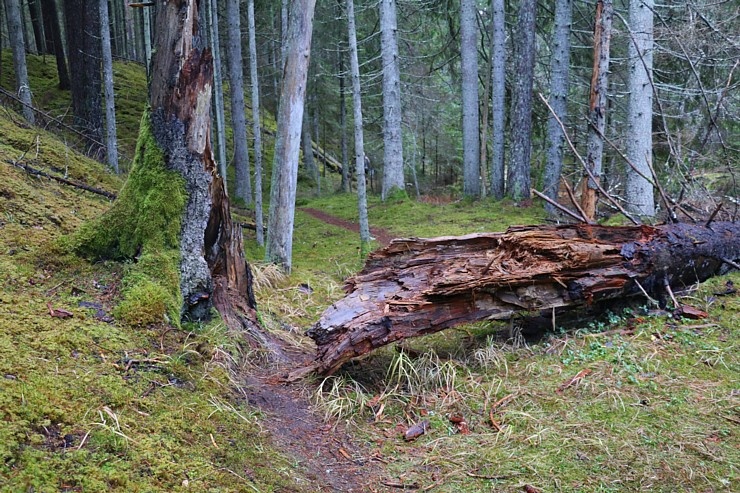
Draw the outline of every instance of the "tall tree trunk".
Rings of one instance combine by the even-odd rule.
[[[532,104],[535,52],[535,24],[537,0],[521,0],[517,25],[514,51],[515,55],[515,78],[511,116],[511,156],[507,184],[507,193],[513,199],[517,201],[530,198],[531,170]]]
[[[256,32],[254,6],[254,0],[248,0],[248,21],[250,56],[251,91],[254,147],[255,175],[254,193],[255,199],[255,212],[256,238],[258,245],[264,246],[263,212],[262,179],[262,147],[260,113],[259,81],[258,76],[258,64],[256,42]]]
[[[64,5],[65,11],[68,52],[71,72],[75,78],[75,83],[71,85],[72,103],[75,125],[80,131],[90,139],[89,146],[91,155],[98,155],[102,151],[101,146],[103,139],[103,123],[101,93],[101,62],[100,13],[97,0],[65,0]]]
[[[555,5],[554,24],[552,36],[552,51],[550,65],[550,105],[553,110],[554,114],[549,115],[547,130],[547,159],[545,167],[544,186],[544,193],[553,200],[557,200],[560,180],[563,165],[564,135],[557,119],[564,123],[567,116],[567,100],[569,88],[570,42],[572,11],[572,0],[557,0]],[[549,204],[545,206],[549,213],[555,213],[555,207]]]
[[[33,32],[36,49],[36,54],[44,54],[48,53],[46,43],[39,0],[28,0],[28,5],[32,30]]]
[[[491,4],[493,29],[492,36],[492,146],[490,169],[490,194],[495,200],[503,199],[505,191],[505,176],[504,172],[505,156],[505,113],[506,109],[505,100],[505,64],[506,60],[505,31],[505,15],[504,0],[492,0]]]
[[[355,171],[357,178],[358,207],[360,230],[361,254],[365,255],[369,250],[369,245],[371,240],[369,226],[367,203],[367,196],[365,176],[365,162],[363,116],[362,110],[360,76],[356,35],[356,26],[353,0],[346,0],[348,24],[348,37],[353,103],[354,133],[355,147]]]
[[[402,115],[399,59],[397,37],[397,23],[396,0],[380,0],[380,24],[383,71],[383,103],[384,113],[383,128],[384,158],[383,179],[381,197],[383,201],[395,190],[405,191],[404,170],[401,119]]]
[[[216,145],[218,167],[220,175],[224,181],[224,186],[228,191],[227,182],[227,168],[224,102],[220,41],[218,21],[218,15],[217,0],[208,0],[210,27],[211,46],[214,62],[214,105]]]
[[[345,50],[342,42],[339,40],[337,49],[339,80],[339,98],[340,114],[341,150],[342,167],[341,180],[341,190],[346,193],[351,192],[351,183],[350,181],[348,149],[346,107],[346,85],[345,62]],[[338,6],[338,18],[342,17],[342,0],[337,0]]]
[[[126,53],[126,57],[130,60],[139,61],[138,43],[139,37],[135,34],[137,33],[136,26],[136,9],[130,8],[126,5],[123,5],[123,14],[124,18],[126,35],[127,41],[125,45]]]
[[[106,117],[106,154],[108,164],[115,173],[119,173],[117,145],[115,104],[114,94],[113,73],[108,2],[107,0],[99,0],[101,36],[102,60],[104,79],[104,86]]]
[[[460,26],[461,38],[462,106],[463,168],[463,194],[469,197],[480,197],[480,155],[478,101],[478,43],[476,19],[477,11],[477,0],[461,0]]]
[[[613,12],[613,5],[612,0],[599,0],[597,4],[595,20],[593,69],[591,82],[589,104],[589,125],[586,163],[595,179],[599,181],[602,170],[602,161],[607,112],[608,78],[610,58],[610,43]],[[596,214],[596,197],[597,185],[584,173],[581,200],[581,206],[587,218],[593,220]]]
[[[655,215],[653,186],[644,177],[651,177],[652,155],[652,120],[653,88],[652,84],[653,52],[653,0],[630,0],[629,27],[632,39],[629,45],[629,92],[626,155],[640,173],[629,167],[627,171],[626,194],[629,210],[643,216],[651,217]]]
[[[147,76],[151,74],[152,45],[151,12],[150,7],[144,7],[142,10],[143,39],[144,57],[147,72]]]
[[[278,264],[288,273],[292,266],[292,238],[294,221],[298,163],[303,112],[310,55],[313,17],[316,0],[295,0],[290,16],[280,101],[277,119],[277,128],[274,155],[266,250],[266,261]]]
[[[32,107],[31,91],[28,78],[25,51],[25,46],[22,28],[22,18],[20,0],[5,0],[5,7],[8,29],[8,33],[11,45],[14,67],[16,78],[16,86],[17,94],[22,104],[22,114],[27,121],[32,124],[36,121]]]
[[[243,73],[239,0],[227,0],[226,5],[227,28],[228,34],[228,47],[227,51],[230,87],[231,114],[233,133],[234,155],[234,163],[236,178],[235,196],[243,200],[247,205],[251,205],[252,199],[249,155],[247,141],[247,127],[246,123],[243,84]]]
[[[59,81],[59,89],[66,90],[70,88],[70,82],[62,39],[57,8],[55,0],[41,0],[41,5],[44,24],[44,28],[47,38],[51,43],[47,43],[47,48],[52,48],[56,59],[57,70]]]
[[[311,123],[309,114],[308,99],[307,97],[303,114],[302,137],[301,136],[303,151],[303,160],[306,171],[318,187],[320,178],[319,171],[314,159],[313,153],[311,133]]]

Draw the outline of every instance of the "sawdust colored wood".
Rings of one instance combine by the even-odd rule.
[[[675,288],[703,281],[729,267],[722,259],[740,258],[740,223],[712,223],[711,228],[682,224],[660,226],[612,227],[589,225],[513,227],[504,233],[486,233],[425,239],[396,239],[387,247],[371,254],[364,269],[345,283],[346,296],[330,306],[307,334],[317,343],[316,368],[323,374],[333,373],[346,361],[398,340],[432,333],[460,324],[489,319],[505,319],[518,312],[530,312],[582,306],[604,300],[641,294],[643,289],[656,298],[663,298],[665,280]]]

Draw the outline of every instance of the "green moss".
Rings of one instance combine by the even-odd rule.
[[[123,282],[123,300],[115,312],[116,316],[128,323],[139,325],[163,321],[166,315],[172,323],[179,324],[179,314],[182,302],[179,285],[179,240],[182,212],[187,199],[184,182],[179,174],[166,168],[163,154],[152,134],[148,111],[141,120],[140,133],[133,167],[118,199],[110,210],[100,218],[84,225],[73,237],[71,246],[78,254],[95,259],[127,260],[132,262],[126,270]]]

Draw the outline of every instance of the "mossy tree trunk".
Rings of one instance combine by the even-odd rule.
[[[125,186],[111,210],[96,222],[83,228],[78,237],[78,251],[92,256],[135,259],[123,281],[123,301],[115,313],[124,321],[141,324],[155,322],[166,314],[175,324],[182,320],[207,318],[214,305],[228,322],[255,328],[254,298],[251,293],[251,275],[243,254],[241,228],[231,222],[228,198],[214,160],[210,144],[210,110],[213,72],[212,57],[198,18],[198,2],[194,0],[159,1],[155,45],[151,71],[150,108],[143,118],[133,168]]]

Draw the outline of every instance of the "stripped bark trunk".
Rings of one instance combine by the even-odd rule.
[[[594,32],[594,55],[589,104],[589,125],[586,164],[590,169],[594,179],[589,178],[588,172],[584,170],[581,200],[581,207],[590,221],[596,218],[596,192],[598,187],[594,180],[599,181],[602,170],[602,162],[607,113],[608,74],[610,61],[610,45],[613,11],[612,0],[599,0],[596,9],[596,16]]]
[[[202,318],[211,302],[229,325],[247,329],[255,336],[259,334],[251,285],[251,273],[243,252],[241,226],[231,222],[228,198],[225,191],[222,177],[218,175],[210,144],[210,108],[213,79],[212,57],[200,30],[195,0],[189,0],[182,2],[158,2],[157,27],[155,45],[157,49],[153,59],[150,98],[152,129],[158,144],[165,152],[168,168],[178,171],[183,177],[188,194],[188,199],[183,215],[181,237],[181,287],[184,303],[190,304],[191,318]],[[200,308],[192,303],[195,299],[204,300]]]
[[[656,297],[661,297],[666,280],[673,287],[686,286],[721,272],[726,259],[733,260],[740,257],[740,223],[712,223],[711,228],[696,225],[678,224],[661,226],[609,227],[588,225],[513,227],[504,233],[481,233],[458,237],[395,240],[387,247],[371,254],[364,269],[345,283],[347,295],[327,309],[307,334],[317,343],[317,370],[326,374],[334,372],[346,361],[398,340],[433,333],[457,325],[481,320],[506,319],[519,312],[537,312],[579,307],[605,300],[641,294],[642,290]]]

